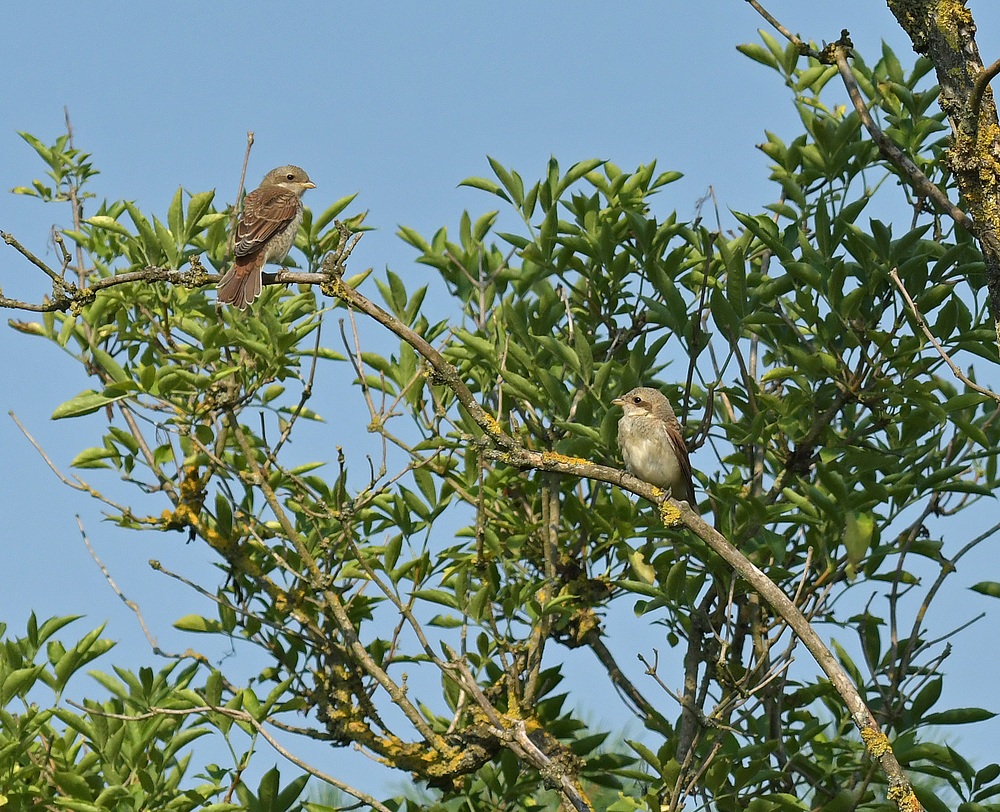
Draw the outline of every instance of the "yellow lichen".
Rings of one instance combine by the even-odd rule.
[[[888,738],[885,734],[873,727],[869,726],[861,729],[861,737],[873,758],[879,758],[886,753],[890,751],[891,747]]]
[[[963,0],[939,0],[936,17],[938,21],[938,28],[945,37],[949,48],[955,51],[961,50],[963,43],[959,36],[961,29],[968,27],[972,22],[971,12],[965,5]]]
[[[494,416],[487,412],[483,411],[482,417],[484,429],[491,435],[498,435],[503,433],[501,426]]]
[[[893,801],[901,812],[920,812],[923,808],[917,799],[912,790],[902,785],[898,785],[890,788],[887,793],[888,800]]]
[[[91,288],[81,288],[73,295],[73,299],[70,305],[70,312],[75,316],[81,315],[85,307],[93,302],[96,298],[96,294]]]
[[[660,518],[665,526],[673,526],[682,524],[680,511],[671,501],[663,501],[659,507]]]
[[[346,294],[343,279],[339,276],[332,276],[324,280],[320,285],[320,289],[323,294],[332,298],[340,299],[344,299]]]
[[[190,269],[182,276],[182,283],[186,287],[193,289],[200,288],[208,283],[208,275],[201,262],[200,258],[196,255],[190,258],[189,263]]]
[[[589,461],[582,458],[569,456],[553,452],[542,452],[542,458],[544,463],[558,463],[568,465],[590,464]]]

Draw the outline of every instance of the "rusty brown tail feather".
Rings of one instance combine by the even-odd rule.
[[[260,296],[262,288],[262,277],[259,261],[260,257],[255,256],[243,261],[238,259],[220,281],[217,287],[217,298],[220,303],[229,304],[240,310],[244,310],[255,300]]]

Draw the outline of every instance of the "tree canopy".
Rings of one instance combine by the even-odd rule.
[[[989,710],[939,705],[949,647],[988,647],[994,636],[981,625],[930,633],[937,595],[968,553],[1000,531],[965,538],[961,517],[986,511],[998,483],[998,397],[991,388],[1000,306],[995,150],[999,129],[987,71],[978,59],[971,16],[961,4],[889,3],[919,54],[911,66],[885,47],[877,60],[853,51],[848,33],[822,49],[782,29],[741,50],[785,83],[802,125],[793,139],[766,134],[775,200],[762,211],[734,213],[738,226],[662,212],[665,193],[680,174],[655,163],[625,168],[598,158],[563,167],[555,157],[537,180],[490,159],[491,174],[463,182],[483,192],[483,211],[462,213],[457,231],[398,231],[448,296],[447,317],[428,316],[427,287],[413,288],[400,271],[355,268],[351,253],[369,226],[351,195],[304,217],[294,248],[299,268],[277,270],[248,314],[215,306],[214,285],[231,261],[229,236],[237,211],[210,192],[179,190],[159,216],[124,199],[94,201],[87,195],[95,163],[67,134],[50,143],[25,133],[51,179],[14,190],[72,210],[73,226],[57,234],[58,262],[49,263],[9,233],[3,239],[53,285],[38,303],[0,297],[16,328],[65,350],[94,380],[55,410],[56,420],[104,414],[99,434],[84,441],[64,482],[93,496],[122,528],[211,548],[220,568],[215,583],[168,571],[214,608],[176,618],[177,628],[256,646],[266,666],[242,681],[192,648],[134,673],[116,666],[100,628],[73,640],[73,618],[26,619],[24,631],[7,626],[0,661],[0,807],[80,809],[420,809],[905,809],[995,809],[1000,764],[980,764],[940,738],[940,729],[993,717]],[[620,469],[613,398],[640,384],[660,387],[686,427],[699,505],[683,504]],[[358,749],[414,780],[409,795],[381,800],[295,754],[295,736]],[[617,728],[589,720],[566,652],[586,652],[601,704],[621,706]],[[241,780],[248,761],[267,742],[304,773],[290,782],[273,769],[254,787]],[[362,412],[380,453],[364,458],[344,452],[345,414]],[[192,743],[208,735],[230,743],[233,764],[196,764]],[[101,698],[70,699],[68,680],[93,664]],[[1000,598],[1000,577],[983,572],[976,591]],[[323,798],[305,791],[310,775],[342,794]],[[615,616],[632,616],[639,635],[611,633]],[[335,381],[336,401],[315,403],[319,381]],[[119,478],[131,488],[126,503],[107,490]]]

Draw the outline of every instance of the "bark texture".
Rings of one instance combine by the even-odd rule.
[[[961,0],[888,0],[888,7],[911,40],[915,51],[928,57],[933,63],[940,88],[940,104],[952,127],[952,141],[948,156],[949,165],[956,178],[963,200],[974,223],[974,231],[985,261],[990,310],[1000,345],[1000,208],[1000,130],[995,102],[975,40],[976,28],[971,12]]]

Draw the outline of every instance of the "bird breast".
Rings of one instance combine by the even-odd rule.
[[[678,459],[667,432],[661,420],[651,416],[639,417],[622,417],[619,423],[618,439],[626,467],[634,476],[659,487],[674,489],[683,482],[683,476]],[[678,498],[684,497],[678,492]]]
[[[266,249],[265,263],[280,263],[286,256],[292,247],[303,216],[302,206],[299,206],[296,214],[284,229],[276,233],[272,239],[268,241]]]

